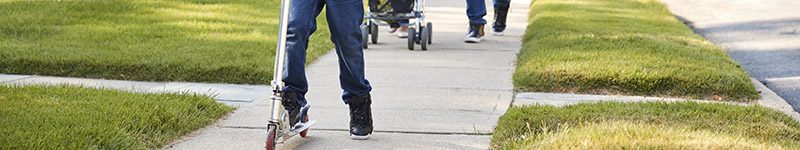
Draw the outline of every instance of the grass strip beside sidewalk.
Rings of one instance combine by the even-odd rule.
[[[0,73],[16,74],[151,81],[217,82],[243,84],[269,84],[272,75],[280,7],[280,1],[273,0],[104,0],[0,0],[0,33]],[[310,39],[307,60],[312,61],[333,48],[323,14],[317,20],[319,29]]]
[[[526,33],[523,38],[523,47],[518,57],[517,69],[513,76],[514,84],[518,91],[555,92],[570,92],[596,94],[610,94],[643,95],[676,97],[687,97],[703,99],[720,99],[728,101],[745,101],[758,99],[758,95],[747,75],[737,62],[733,61],[724,50],[695,33],[678,20],[657,0],[537,0],[531,4],[530,18]]]
[[[617,102],[600,102],[598,103],[584,103],[562,107],[534,105],[510,108],[507,113],[500,118],[492,139],[493,148],[498,149],[796,149],[800,148],[800,124],[781,112],[759,106],[741,106],[726,104],[690,102],[637,102],[633,103]]]
[[[70,86],[46,86],[42,85],[30,86],[8,86],[0,85],[0,136],[0,149],[156,149],[181,136],[208,124],[231,111],[232,107],[218,103],[210,97],[199,95],[163,94],[150,94],[123,92],[115,90],[93,89]]]

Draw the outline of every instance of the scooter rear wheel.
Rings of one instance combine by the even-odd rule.
[[[306,137],[307,135],[308,129],[305,130],[299,133],[301,137]],[[309,120],[307,113],[304,121],[304,122],[308,122]]]

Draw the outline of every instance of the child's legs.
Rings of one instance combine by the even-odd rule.
[[[340,81],[340,87],[344,90],[342,98],[347,105],[350,99],[355,96],[362,96],[367,94],[371,91],[371,87],[369,83],[365,78],[364,73],[364,64],[360,25],[363,20],[363,4],[362,0],[326,0],[327,4],[327,18],[331,33],[331,39],[335,46],[335,49],[339,57]]]
[[[282,89],[286,92],[296,92],[299,94],[298,103],[303,106],[307,103],[303,95],[308,91],[308,85],[305,72],[306,50],[308,46],[308,38],[316,29],[316,16],[318,16],[325,4],[320,0],[293,0],[290,5],[290,8],[286,44],[286,59],[284,69],[283,68],[284,74],[282,78],[286,86]]]

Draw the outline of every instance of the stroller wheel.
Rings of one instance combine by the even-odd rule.
[[[367,49],[368,47],[368,41],[369,37],[368,39],[369,34],[368,27],[367,25],[362,25],[361,27],[362,43],[362,47],[363,49]]]
[[[414,47],[417,36],[416,35],[416,31],[414,27],[409,27],[408,34],[408,49],[410,50],[414,50]]]
[[[418,32],[417,30],[416,33],[416,38],[415,36],[414,41],[416,44],[420,44],[420,34],[422,34],[423,30],[422,31],[423,27],[420,27]]]
[[[429,45],[432,44],[432,23],[430,22],[428,22],[426,26],[427,32],[428,32],[427,37],[427,41]]]
[[[420,41],[421,50],[425,51],[427,48],[429,33],[430,33],[428,27],[421,27],[421,33],[419,37]]]
[[[378,42],[378,33],[379,33],[378,29],[378,25],[374,24],[375,23],[370,23],[370,27],[371,39],[372,44],[377,44]]]

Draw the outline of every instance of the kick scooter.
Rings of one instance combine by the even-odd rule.
[[[289,116],[282,104],[282,89],[284,86],[284,82],[282,81],[286,51],[286,42],[289,8],[291,0],[281,0],[281,10],[279,26],[279,35],[276,52],[273,77],[271,83],[273,95],[271,97],[271,108],[269,121],[266,132],[267,136],[266,141],[265,140],[267,150],[274,150],[277,143],[282,143],[299,133],[301,137],[305,137],[307,133],[307,129],[317,121],[308,121],[307,111],[311,107],[307,104],[301,108],[299,116],[305,116],[304,120],[297,123],[293,126],[290,125],[289,117],[295,117],[293,116]]]

